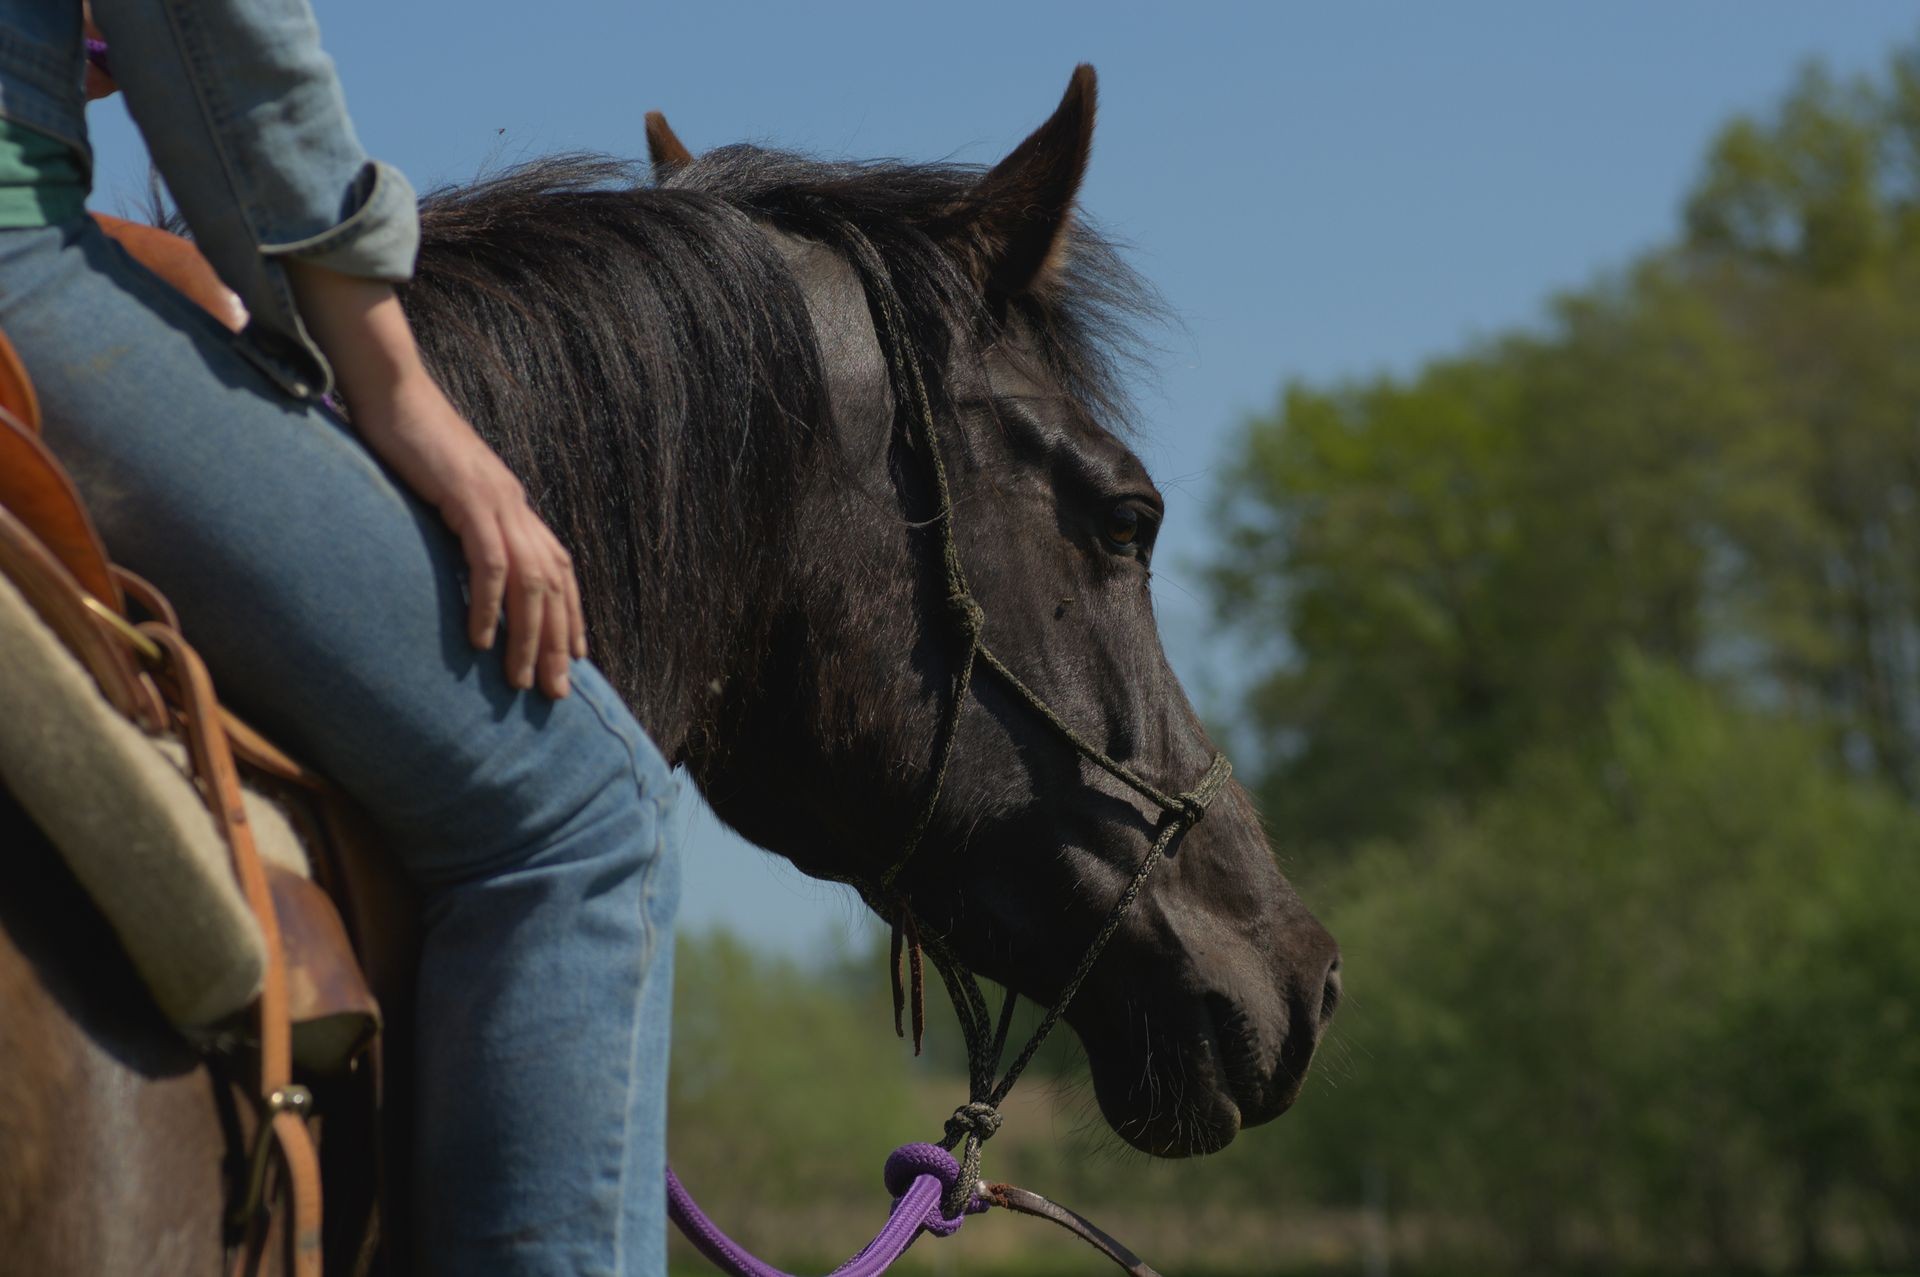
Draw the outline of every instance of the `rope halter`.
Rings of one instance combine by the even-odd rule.
[[[899,856],[876,884],[856,883],[877,911],[893,919],[892,976],[896,1032],[902,1032],[902,1009],[912,1001],[914,1050],[919,1053],[924,1022],[923,948],[941,975],[955,1006],[969,1058],[969,1099],[946,1121],[942,1149],[960,1148],[960,1173],[941,1203],[947,1214],[957,1218],[978,1195],[981,1147],[1003,1124],[998,1107],[1058,1022],[1141,893],[1150,874],[1184,832],[1198,824],[1232,773],[1229,761],[1218,752],[1192,790],[1170,795],[1087,739],[1014,673],[983,641],[988,614],[970,590],[956,541],[952,494],[925,377],[885,261],[860,231],[849,228],[849,253],[861,275],[878,336],[887,355],[896,411],[910,413],[909,432],[925,456],[935,491],[946,606],[960,631],[963,647],[934,745],[932,774],[925,798]],[[1005,1072],[995,1080],[1010,1028],[1016,995],[1009,989],[997,1020],[989,1015],[978,980],[940,936],[920,930],[898,881],[931,826],[951,765],[955,741],[977,668],[983,665],[1076,752],[1161,810],[1152,846],[1061,991]],[[911,993],[901,985],[902,950],[908,951]]]

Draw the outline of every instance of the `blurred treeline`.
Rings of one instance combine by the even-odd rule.
[[[1381,1200],[1430,1226],[1435,1251],[1510,1267],[1920,1267],[1920,500],[1920,51],[1904,52],[1873,82],[1842,83],[1809,69],[1769,116],[1732,122],[1714,144],[1687,205],[1683,239],[1553,306],[1549,323],[1394,379],[1286,390],[1272,416],[1250,424],[1231,474],[1229,547],[1211,574],[1221,615],[1265,664],[1240,727],[1265,756],[1259,791],[1277,839],[1345,948],[1351,993],[1329,1082],[1303,1103],[1284,1146],[1322,1201]]]
[[[1171,1273],[1260,1273],[1309,1268],[1637,1271],[1920,1269],[1920,77],[1915,49],[1870,82],[1842,83],[1809,69],[1771,114],[1729,124],[1706,157],[1678,241],[1553,304],[1548,321],[1397,378],[1287,389],[1222,466],[1223,551],[1208,572],[1219,615],[1258,675],[1228,729],[1289,871],[1343,943],[1349,998],[1295,1112],[1204,1163],[1157,1164],[1114,1151],[1059,1056],[1064,1094],[1037,1092],[989,1149],[990,1170],[1082,1205]],[[895,1142],[932,1133],[960,1095],[937,1037],[932,1066],[895,1065],[878,963],[807,975],[714,940],[682,947],[673,1154],[753,1239],[795,1264],[833,1258],[874,1224],[878,1162]],[[938,1271],[1087,1273],[1097,1265],[1016,1221],[993,1219],[923,1260]]]

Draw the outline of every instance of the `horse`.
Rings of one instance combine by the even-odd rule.
[[[424,198],[419,266],[402,297],[435,376],[507,461],[576,559],[598,662],[668,758],[684,766],[726,824],[815,877],[859,884],[876,909],[908,908],[915,928],[971,970],[1045,1005],[1058,998],[1154,842],[1160,811],[1072,749],[1001,678],[962,679],[942,561],[943,536],[965,568],[981,636],[1098,751],[1172,792],[1206,769],[1215,750],[1161,649],[1148,586],[1164,500],[1129,446],[1126,372],[1154,294],[1074,205],[1092,147],[1096,77],[1083,65],[1048,121],[996,165],[832,161],[744,145],[693,155],[650,119],[654,169],[595,156],[554,156]],[[36,1272],[180,1273],[217,1265],[231,1101],[225,1086],[148,1007],[86,902],[12,804],[0,802],[0,838],[9,846],[0,918],[0,1253]],[[1292,1105],[1340,993],[1338,949],[1282,875],[1246,791],[1230,783],[1141,888],[1068,1008],[1103,1116],[1121,1140],[1156,1157],[1210,1153]],[[903,430],[894,357],[905,347],[919,371],[929,434]]]

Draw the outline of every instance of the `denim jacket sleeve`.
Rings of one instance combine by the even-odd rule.
[[[318,25],[306,0],[93,0],[93,13],[114,52],[114,72],[158,169],[201,248],[222,278],[239,294],[253,319],[249,332],[267,370],[296,395],[317,395],[331,386],[331,371],[300,320],[282,259],[293,257],[351,275],[396,282],[410,278],[419,241],[415,194],[400,172],[367,157],[349,120],[334,65],[320,47]]]

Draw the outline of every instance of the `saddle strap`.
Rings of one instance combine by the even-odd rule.
[[[1065,1229],[1088,1244],[1132,1277],[1159,1277],[1157,1272],[1122,1244],[1076,1212],[1038,1194],[1004,1183],[990,1183],[982,1186],[982,1199],[995,1206],[1047,1220]]]
[[[232,752],[237,759],[258,771],[315,792],[325,792],[327,787],[323,779],[297,762],[222,705],[219,709],[220,720]],[[170,602],[156,587],[134,572],[116,563],[107,563],[108,571],[126,598],[168,629],[179,632],[182,627]]]
[[[33,532],[85,592],[118,613],[124,613],[124,600],[99,536],[69,476],[34,430],[12,413],[0,407],[0,503]]]
[[[0,406],[18,418],[30,431],[37,433],[40,428],[40,410],[33,386],[16,352],[4,334],[0,332]]]
[[[202,796],[228,843],[242,891],[261,928],[268,958],[263,988],[256,1005],[259,1043],[258,1086],[262,1127],[255,1135],[263,1148],[269,1138],[278,1146],[285,1168],[291,1209],[294,1277],[321,1277],[321,1197],[318,1156],[304,1117],[309,1104],[305,1091],[292,1085],[291,1025],[285,956],[269,885],[248,821],[233,756],[210,677],[199,656],[174,629],[149,622],[138,629],[163,652],[163,670],[203,791]],[[250,1200],[260,1186],[256,1176],[244,1191]],[[251,1248],[242,1246],[243,1271]],[[250,1208],[245,1223],[252,1224]]]

